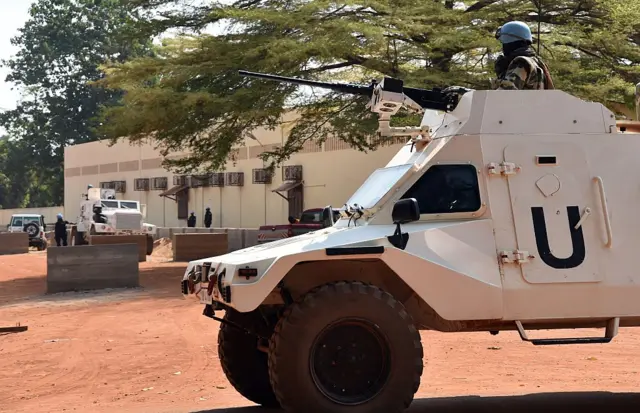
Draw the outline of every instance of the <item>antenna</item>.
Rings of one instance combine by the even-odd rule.
[[[542,10],[542,0],[538,0],[537,2],[538,10],[537,15],[538,13],[538,28],[537,49],[537,54],[540,55],[541,34],[541,30]]]

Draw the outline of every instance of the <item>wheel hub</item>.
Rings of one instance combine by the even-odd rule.
[[[390,352],[386,339],[374,324],[364,320],[349,319],[340,321],[329,326],[320,333],[312,346],[310,365],[313,379],[317,387],[326,397],[339,404],[347,405],[362,404],[376,396],[385,385],[390,373]]]

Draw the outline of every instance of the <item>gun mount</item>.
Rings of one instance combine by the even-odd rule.
[[[323,82],[240,70],[239,74],[244,76],[293,84],[322,88],[342,93],[369,97],[370,101],[367,106],[373,112],[378,114],[379,120],[378,135],[388,137],[394,137],[405,136],[414,139],[429,133],[424,127],[393,127],[389,125],[391,116],[396,114],[403,107],[414,113],[422,113],[426,110],[434,110],[448,112],[454,110],[458,103],[461,94],[468,90],[455,88],[443,89],[424,89],[404,87],[401,79],[386,77],[379,83],[374,81],[368,86],[344,83]]]

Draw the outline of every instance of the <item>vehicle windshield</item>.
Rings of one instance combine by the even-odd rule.
[[[380,200],[400,179],[414,164],[404,164],[385,168],[380,168],[374,171],[352,196],[346,203],[352,206],[357,203],[359,207],[370,208],[376,205]]]
[[[116,201],[112,201],[102,200],[101,203],[103,209],[113,209],[118,208],[118,202]]]
[[[125,201],[121,201],[120,203],[120,207],[124,209],[131,209],[138,210],[138,206],[137,202]]]
[[[12,227],[22,227],[27,224],[33,222],[39,224],[37,225],[41,225],[40,219],[42,218],[38,217],[13,217],[11,224]]]

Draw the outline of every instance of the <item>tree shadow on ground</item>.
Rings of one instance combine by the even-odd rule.
[[[514,412],[523,413],[565,413],[582,410],[581,409],[594,411],[637,412],[640,405],[640,393],[579,392],[572,393],[545,393],[516,396],[486,397],[474,396],[422,399],[416,399],[406,413],[510,413]],[[242,407],[240,408],[226,408],[196,411],[191,413],[256,413],[281,412],[281,410],[265,409],[258,407]]]

